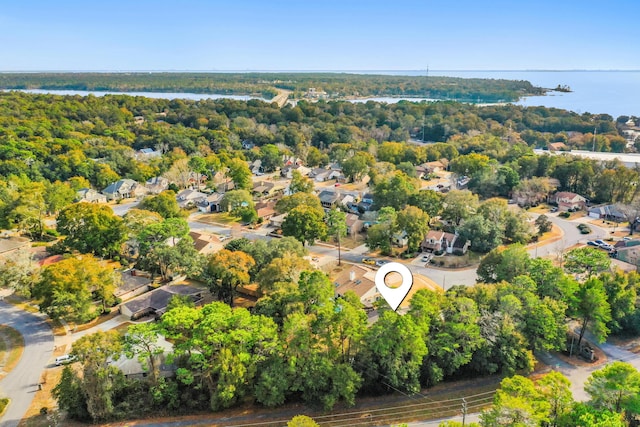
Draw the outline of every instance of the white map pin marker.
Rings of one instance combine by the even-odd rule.
[[[411,272],[405,265],[395,262],[391,262],[383,265],[377,272],[375,276],[375,284],[379,293],[383,296],[389,305],[395,312],[409,292],[413,283],[413,278]],[[385,280],[386,276],[392,272],[396,272],[400,274],[402,278],[402,284],[396,288],[391,288],[386,285]]]

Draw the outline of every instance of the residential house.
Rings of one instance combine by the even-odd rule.
[[[123,301],[129,300],[148,291],[152,281],[148,273],[141,272],[134,269],[130,269],[121,273],[121,280],[120,284],[116,289],[113,295]]]
[[[177,365],[173,363],[169,363],[168,355],[173,352],[173,344],[169,342],[162,336],[158,336],[153,348],[157,349],[152,356],[157,370],[156,373],[162,378],[167,378],[174,377],[177,369]],[[149,374],[149,367],[137,357],[130,358],[123,354],[116,360],[111,359],[107,362],[112,366],[116,367],[127,379],[139,379],[146,378]]]
[[[166,178],[157,176],[147,180],[145,185],[151,194],[158,194],[168,189],[169,185],[169,180]]]
[[[287,213],[284,213],[279,215],[273,216],[269,219],[269,226],[272,227],[277,228],[281,228],[283,222],[287,215]]]
[[[598,206],[593,206],[588,209],[588,216],[592,218],[605,220],[609,221],[622,222],[627,220],[626,215],[620,211],[615,205],[602,205]]]
[[[264,173],[264,170],[262,166],[262,161],[261,159],[257,159],[249,164],[249,168],[254,175],[260,175]]]
[[[374,201],[374,197],[372,193],[364,193],[361,200],[358,204],[358,209],[360,213],[363,213],[371,211]]]
[[[216,235],[209,233],[198,231],[190,231],[189,235],[193,240],[195,249],[202,255],[208,255],[219,251],[225,248],[223,244]]]
[[[548,143],[547,146],[549,151],[570,151],[569,147],[562,142],[555,142],[553,143]]]
[[[196,204],[199,211],[204,213],[217,212],[222,212],[221,204],[224,194],[216,192],[208,195],[203,199],[199,200]]]
[[[187,182],[189,187],[198,189],[202,188],[206,186],[206,182],[208,179],[208,175],[200,173],[191,171],[187,176]]]
[[[276,215],[275,206],[275,202],[260,202],[256,204],[255,208],[259,219],[262,219],[262,223],[263,222],[267,221]]]
[[[347,229],[347,236],[354,237],[358,233],[362,232],[364,228],[364,221],[360,220],[359,216],[351,213],[347,213],[346,216],[345,221]]]
[[[324,190],[320,192],[318,196],[320,200],[322,207],[327,211],[332,209],[337,206],[340,199],[340,195],[332,191]]]
[[[179,192],[176,196],[177,203],[180,208],[187,209],[196,206],[200,202],[207,199],[207,194],[194,190],[190,189],[186,189]]]
[[[402,230],[401,232],[394,233],[391,238],[393,245],[397,246],[398,247],[403,247],[407,245],[408,243],[408,235],[406,231]]]
[[[144,186],[131,179],[122,179],[111,184],[101,192],[106,196],[107,200],[116,200],[141,197],[148,194],[149,190]]]
[[[456,239],[453,241],[452,248],[452,253],[455,254],[464,254],[467,252],[471,245],[471,241],[466,239],[460,238],[456,235]]]
[[[137,151],[136,152],[134,156],[136,160],[141,161],[148,161],[153,159],[162,157],[162,152],[160,151],[155,150],[151,148],[144,148]]]
[[[434,230],[430,230],[425,237],[421,244],[421,248],[423,252],[431,252],[442,251],[451,254],[457,251],[464,254],[468,249],[471,242],[461,239],[457,234],[447,233],[443,231]]]
[[[307,99],[308,98],[317,99],[323,99],[328,97],[326,96],[328,96],[326,92],[321,90],[317,90],[316,88],[309,88],[306,94]]]
[[[570,192],[558,192],[552,196],[552,200],[557,204],[559,211],[571,211],[584,210],[586,207],[586,199],[578,194]]]
[[[267,181],[258,181],[260,182],[255,182],[252,191],[254,197],[258,199],[265,199],[274,197],[280,195],[284,192],[285,186],[281,184]]]
[[[350,193],[339,193],[339,199],[338,203],[346,208],[350,205],[352,205],[358,200],[358,196],[354,194]]]
[[[281,168],[280,175],[284,178],[292,179],[293,175],[293,171],[297,171],[303,176],[307,176],[311,173],[311,169],[301,165],[289,165]]]
[[[133,321],[145,316],[153,316],[157,318],[161,317],[166,310],[171,298],[177,295],[188,296],[197,304],[202,301],[205,290],[194,286],[186,285],[166,285],[141,295],[121,305],[120,306],[120,313],[128,317]]]
[[[373,305],[380,295],[375,284],[375,277],[376,271],[361,265],[354,265],[350,268],[343,271],[334,279],[335,287],[335,293],[336,297],[344,296],[345,292],[352,291],[357,295],[366,309],[372,309]]]
[[[428,162],[422,164],[415,167],[416,173],[418,178],[423,179],[427,179],[429,175],[438,173],[447,169],[448,163],[445,158],[444,160]]]
[[[470,177],[466,176],[460,176],[456,181],[457,189],[461,189],[466,188],[469,183],[471,179]]]
[[[634,239],[635,240],[622,241],[622,245],[618,242],[615,247],[617,259],[634,265],[636,266],[640,266],[640,240]]]
[[[358,206],[358,203],[347,202],[345,205],[347,212],[350,213],[357,215],[361,214],[360,213]]]
[[[301,159],[294,156],[290,156],[284,155],[282,157],[282,162],[283,166],[300,166],[304,163]]]
[[[318,182],[322,182],[327,181],[329,176],[332,172],[333,171],[323,168],[315,168],[310,171],[309,176],[309,177],[314,179]]]
[[[90,188],[84,188],[77,191],[75,202],[96,203],[107,203],[107,197],[97,191]]]
[[[216,191],[219,193],[224,193],[228,191],[231,191],[235,189],[235,183],[231,180],[225,180],[225,181],[221,183],[216,185]]]
[[[241,142],[242,149],[249,150],[255,147],[255,144],[252,142],[248,140],[245,140]]]

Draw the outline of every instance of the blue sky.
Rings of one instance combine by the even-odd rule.
[[[640,25],[636,23],[639,7],[635,0],[539,0],[535,1],[401,0],[298,0],[168,1],[129,0],[81,1],[22,0],[5,2],[0,10],[0,71],[27,70],[413,70],[429,69],[436,70],[569,69],[640,69]]]

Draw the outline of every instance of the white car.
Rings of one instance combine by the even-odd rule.
[[[74,362],[76,359],[76,357],[72,355],[68,354],[55,358],[55,366],[60,366],[68,364]]]

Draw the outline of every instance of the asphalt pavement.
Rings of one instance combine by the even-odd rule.
[[[5,378],[0,381],[0,396],[8,396],[11,400],[4,414],[0,419],[0,427],[16,427],[28,409],[38,388],[42,373],[51,361],[54,345],[54,339],[53,334],[43,315],[29,313],[19,309],[3,301],[0,301],[0,324],[9,326],[19,331],[24,338],[25,346],[21,359],[15,367]]]

